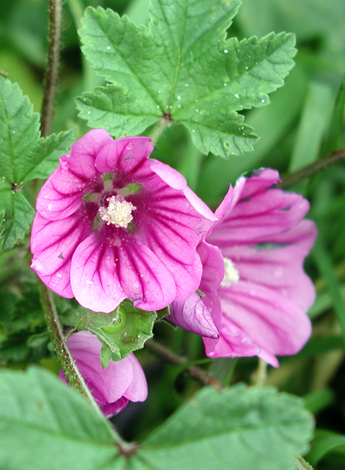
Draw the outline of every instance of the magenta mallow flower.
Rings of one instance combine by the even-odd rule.
[[[218,220],[204,236],[198,248],[204,267],[200,289],[205,295],[199,299],[204,305],[204,312],[209,311],[220,333],[219,338],[212,339],[203,333],[206,352],[209,357],[240,357],[256,355],[275,367],[279,365],[276,355],[292,355],[300,350],[309,338],[311,331],[311,323],[306,313],[313,303],[315,296],[315,290],[311,281],[303,270],[303,262],[315,242],[316,230],[314,222],[304,219],[310,205],[301,195],[283,191],[274,186],[279,180],[278,172],[271,169],[261,169],[248,178],[240,177],[234,188],[231,188],[216,212]],[[182,326],[192,322],[196,333],[200,327],[195,326],[193,309],[184,310],[183,322],[178,314],[186,303],[172,303],[172,320]]]
[[[70,154],[60,158],[60,166],[48,179],[39,193],[36,206],[37,212],[33,225],[31,239],[31,249],[34,256],[31,265],[40,278],[52,291],[66,298],[74,297],[81,305],[94,311],[111,312],[126,298],[133,299],[135,307],[151,311],[164,308],[174,300],[183,302],[196,290],[200,282],[202,271],[202,264],[196,249],[202,235],[216,218],[211,210],[188,188],[185,178],[174,169],[156,160],[148,158],[153,149],[152,141],[146,137],[131,137],[113,140],[105,130],[97,129],[89,132],[72,146]]]
[[[136,402],[142,402],[146,400],[148,393],[146,378],[140,363],[132,353],[120,361],[116,362],[111,361],[106,369],[102,368],[100,360],[100,352],[102,345],[96,336],[87,331],[81,331],[74,334],[67,339],[67,345],[86,384],[104,415],[109,418],[117,414],[125,408],[129,401]],[[59,377],[68,384],[68,382],[62,370],[60,370]]]

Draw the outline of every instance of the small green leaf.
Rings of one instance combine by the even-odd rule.
[[[272,388],[247,387],[241,384],[219,392],[214,388],[204,388],[188,403],[183,406],[165,423],[150,436],[137,452],[137,457],[150,464],[150,468],[169,470],[176,470],[183,468],[210,470],[222,470],[227,467],[233,470],[295,470],[295,458],[307,451],[312,432],[313,422],[312,416],[305,410],[301,399],[284,393],[278,393]]]
[[[157,317],[157,313],[144,311],[134,307],[131,301],[125,299],[115,311],[108,314],[102,313],[85,313],[69,334],[70,335],[76,331],[87,330],[96,335],[102,343],[101,358],[102,366],[106,368],[110,360],[117,361],[121,360],[133,351],[143,348],[145,342],[153,336],[152,330]],[[88,311],[84,309],[80,309],[80,313]]]
[[[57,135],[54,134],[46,138],[41,138],[39,129],[40,117],[38,113],[33,112],[33,107],[27,96],[24,96],[18,85],[0,77],[0,191],[1,195],[0,210],[4,215],[1,225],[1,237],[3,241],[3,249],[11,248],[28,233],[34,214],[33,208],[20,192],[23,182],[36,178],[46,178],[58,166],[58,158],[65,153],[72,142],[72,132],[63,132]]]
[[[5,184],[1,182],[0,185],[1,203],[1,208],[3,211],[3,216],[0,229],[3,249],[11,248],[16,244],[18,240],[23,239],[25,235],[29,231],[35,212],[32,207],[23,195],[19,192],[15,192]]]
[[[290,34],[271,34],[261,39],[253,38],[239,42],[234,39],[226,39],[228,29],[239,8],[239,0],[229,0],[196,2],[192,0],[153,0],[151,10],[151,21],[149,28],[137,26],[126,17],[121,18],[111,10],[87,8],[80,34],[84,45],[83,51],[97,73],[108,80],[112,85],[96,89],[94,93],[87,93],[76,100],[82,118],[86,119],[91,127],[104,127],[116,137],[142,132],[162,117],[172,122],[181,123],[191,132],[193,141],[199,150],[205,154],[212,153],[227,158],[231,155],[241,155],[245,151],[252,150],[252,145],[257,139],[250,128],[243,124],[243,117],[236,111],[255,106],[260,107],[269,102],[268,94],[283,85],[283,80],[293,65],[295,38]]]

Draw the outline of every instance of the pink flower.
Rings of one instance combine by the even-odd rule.
[[[202,271],[202,264],[196,250],[202,234],[209,228],[215,216],[201,200],[189,189],[183,176],[167,165],[155,160],[147,158],[153,150],[153,144],[148,137],[131,137],[113,140],[105,130],[97,129],[89,132],[72,146],[70,154],[60,158],[60,166],[49,178],[41,189],[36,206],[37,212],[32,229],[31,248],[34,255],[31,266],[46,285],[57,294],[69,298],[75,297],[81,305],[94,311],[111,312],[126,298],[133,299],[136,307],[150,311],[164,308],[174,300],[184,301],[199,287]]]
[[[248,178],[240,177],[234,188],[230,187],[229,191],[216,212],[218,220],[208,232],[203,235],[203,239],[198,248],[204,267],[200,289],[203,293],[204,315],[209,311],[220,333],[219,339],[203,334],[206,352],[209,357],[240,357],[256,355],[275,367],[279,365],[275,355],[291,355],[299,351],[309,338],[311,331],[311,323],[306,313],[313,303],[315,296],[315,291],[312,282],[303,270],[303,262],[313,246],[316,235],[316,228],[314,222],[304,219],[310,204],[300,195],[280,190],[274,186],[279,180],[278,172],[271,169],[261,169]],[[184,314],[188,318],[193,317],[190,310]],[[175,302],[172,307],[173,316],[176,310]],[[181,324],[179,318],[176,323]]]
[[[134,354],[130,354],[120,361],[116,362],[111,361],[107,368],[103,369],[101,365],[100,358],[101,343],[96,336],[87,331],[80,331],[67,339],[67,345],[75,361],[78,368],[101,411],[109,418],[123,410],[129,402],[127,401],[141,402],[146,400],[148,393],[146,378],[140,364]],[[63,381],[68,382],[62,370],[61,369],[59,376]]]

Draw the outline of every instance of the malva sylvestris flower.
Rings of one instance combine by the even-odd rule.
[[[184,301],[199,287],[202,271],[202,264],[196,249],[202,235],[216,218],[211,210],[188,188],[185,178],[174,169],[156,160],[148,158],[153,149],[152,141],[146,137],[131,137],[114,140],[105,130],[95,129],[90,131],[72,146],[69,155],[61,157],[59,167],[48,179],[40,191],[36,205],[37,213],[34,220],[31,237],[32,267],[41,279],[52,291],[66,298],[74,297],[83,306],[92,310],[110,313],[126,298],[132,299],[135,307],[150,311],[164,308],[174,300]]]
[[[100,360],[100,353],[102,345],[96,336],[88,331],[81,331],[74,334],[67,339],[67,345],[86,384],[104,415],[109,418],[117,414],[127,406],[128,401],[137,402],[142,402],[146,400],[148,393],[146,378],[143,369],[133,353],[130,354],[120,361],[116,362],[111,361],[106,369],[103,369]],[[68,382],[62,370],[60,370],[59,377],[68,384]]]
[[[210,313],[220,333],[219,339],[213,339],[203,333],[206,352],[209,357],[240,357],[256,355],[275,367],[279,365],[276,356],[296,354],[304,345],[311,334],[311,323],[306,313],[315,300],[315,289],[309,277],[304,273],[303,262],[313,246],[317,233],[313,220],[303,220],[309,209],[309,202],[298,194],[283,191],[274,186],[280,181],[278,171],[270,169],[261,169],[248,178],[240,177],[234,188],[231,188],[216,212],[218,220],[204,235],[198,249],[204,268],[200,289],[205,295],[199,300]],[[172,321],[181,326],[192,323],[193,308],[185,309],[186,302],[172,304]],[[194,325],[194,332],[201,328]]]

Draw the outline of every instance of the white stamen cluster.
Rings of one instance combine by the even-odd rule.
[[[133,218],[132,213],[136,208],[132,203],[125,200],[122,196],[117,195],[109,197],[107,200],[109,204],[107,208],[103,207],[100,208],[99,211],[100,216],[103,221],[107,222],[107,225],[113,224],[116,227],[128,228],[127,227]]]
[[[223,287],[228,287],[233,283],[239,282],[240,276],[238,271],[235,267],[234,263],[228,258],[224,257],[225,273],[224,277],[221,283],[222,288]]]

